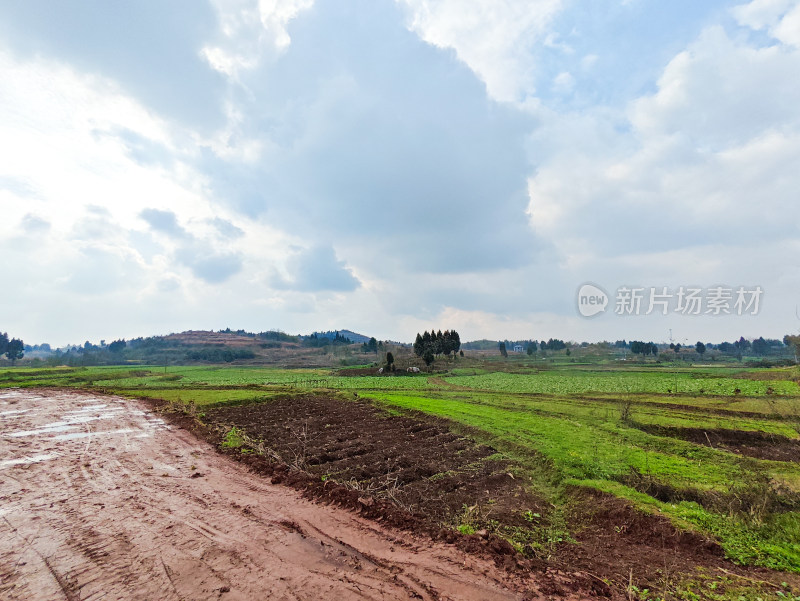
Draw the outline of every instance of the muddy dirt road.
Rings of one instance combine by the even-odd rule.
[[[183,429],[170,426],[139,402],[79,392],[0,390],[0,598],[26,600],[145,599],[149,600],[354,599],[541,599],[492,565],[445,545],[386,530],[350,512],[305,501],[298,493],[253,475]]]

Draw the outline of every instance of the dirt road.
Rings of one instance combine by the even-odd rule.
[[[522,593],[519,584],[487,562],[467,555],[451,547],[386,530],[347,511],[307,502],[296,491],[272,484],[251,474],[181,428],[173,428],[137,401],[75,392],[0,390],[0,599],[38,600],[143,599],[151,600],[356,599],[536,599],[540,596]]]

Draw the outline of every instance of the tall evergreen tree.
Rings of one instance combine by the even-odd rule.
[[[423,345],[424,345],[422,337],[419,333],[417,333],[413,347],[413,351],[415,355],[421,357],[424,351]]]

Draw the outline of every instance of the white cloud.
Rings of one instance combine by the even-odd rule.
[[[0,312],[43,336],[44,321],[31,312],[36,306],[71,306],[79,301],[104,338],[124,335],[113,329],[118,317],[115,307],[136,304],[137,316],[165,303],[165,293],[177,303],[185,294],[207,296],[209,287],[233,277],[240,288],[267,265],[286,256],[286,235],[254,219],[244,220],[215,202],[207,189],[208,181],[188,165],[198,151],[193,142],[200,138],[191,132],[175,131],[128,96],[112,81],[78,72],[58,62],[39,58],[23,61],[0,50],[0,140],[0,236],[2,251],[9,260],[0,266],[4,281],[17,283],[18,297],[0,299]],[[143,143],[149,144],[148,157],[160,148],[166,160],[161,163],[143,162],[131,149]],[[56,342],[69,327],[49,323],[48,337]]]
[[[585,71],[590,71],[597,63],[600,57],[596,54],[587,54],[581,59],[580,64],[581,68]]]
[[[766,30],[769,35],[785,44],[800,47],[800,3],[796,0],[756,0],[752,2],[735,7],[732,12],[740,24],[756,30]]]
[[[739,324],[746,336],[767,325],[776,333],[790,328],[792,304],[785,296],[789,288],[782,275],[800,268],[799,256],[790,250],[799,244],[796,196],[800,180],[800,88],[790,74],[800,72],[800,53],[790,42],[759,48],[740,38],[732,39],[724,29],[713,25],[668,63],[658,80],[656,92],[631,101],[626,115],[598,109],[576,113],[542,113],[546,127],[532,139],[547,146],[537,173],[529,179],[531,225],[538,234],[556,247],[566,270],[576,281],[591,280],[610,285],[631,284],[673,286],[691,283],[761,284],[772,304],[761,321]],[[711,332],[725,324],[698,322],[676,326]],[[786,2],[777,14],[789,14]],[[779,18],[764,21],[778,27]]]
[[[696,147],[714,150],[745,141],[771,130],[785,131],[787,126],[793,128],[800,123],[800,87],[790,74],[800,72],[800,52],[780,46],[757,48],[732,40],[721,27],[712,27],[703,32],[699,39],[669,62],[658,82],[658,92],[634,102],[630,121],[643,136],[660,137],[675,135],[683,137]]]
[[[330,246],[315,246],[310,248],[297,251],[290,255],[286,262],[285,276],[276,271],[272,278],[272,288],[309,292],[329,291],[334,292],[350,292],[359,287],[360,283],[343,261],[339,260],[334,249]]]
[[[568,94],[575,88],[575,78],[568,72],[565,71],[558,74],[553,81],[553,87],[554,91],[560,94]]]
[[[563,5],[562,0],[397,0],[408,9],[410,29],[427,42],[442,48],[453,48],[460,59],[468,65],[486,85],[489,95],[494,99],[507,102],[521,102],[534,93],[532,56],[531,49],[536,43],[548,39],[548,27]]]
[[[273,35],[276,47],[281,48],[287,47],[291,41],[291,39],[286,29],[287,24],[302,12],[311,8],[314,4],[314,0],[259,0],[258,6],[261,22],[265,29]]]
[[[65,342],[65,335],[108,339],[191,328],[240,327],[297,331],[350,327],[383,338],[407,339],[420,329],[455,327],[465,337],[658,337],[664,324],[598,322],[596,327],[569,315],[579,283],[665,285],[738,280],[765,286],[771,306],[783,311],[798,290],[796,189],[800,189],[800,90],[790,75],[799,71],[795,30],[797,2],[757,1],[735,10],[741,26],[765,31],[775,42],[712,26],[668,62],[652,91],[622,107],[585,106],[592,98],[609,97],[608,89],[588,90],[613,67],[616,54],[594,43],[589,30],[555,31],[563,0],[512,1],[398,0],[399,7],[384,3],[245,2],[219,0],[216,13],[175,57],[190,55],[207,78],[194,74],[209,122],[190,132],[131,95],[130,88],[43,56],[0,52],[0,255],[0,279],[16,283],[17,297],[0,297],[0,312],[29,341]],[[781,331],[783,313],[770,313],[771,333]],[[690,328],[712,332],[727,327],[701,322]],[[91,321],[65,320],[62,315],[91,315]],[[220,83],[214,94],[204,95],[208,81]],[[573,104],[557,96],[579,91]],[[535,98],[534,78],[542,82],[541,98]],[[147,76],[131,78],[146,88]],[[396,16],[405,9],[407,28]]]
[[[240,83],[240,74],[245,71],[251,71],[260,65],[265,56],[272,56],[288,47],[291,41],[287,28],[289,22],[303,12],[312,8],[315,0],[212,0],[220,22],[220,33],[217,41],[202,48],[201,53],[211,67]]]

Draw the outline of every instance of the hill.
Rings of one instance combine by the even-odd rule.
[[[332,340],[338,335],[348,339],[355,343],[361,344],[369,341],[371,337],[351,331],[351,330],[343,329],[345,330],[335,330],[323,332],[313,332],[309,336],[315,336],[318,338],[324,338]]]

